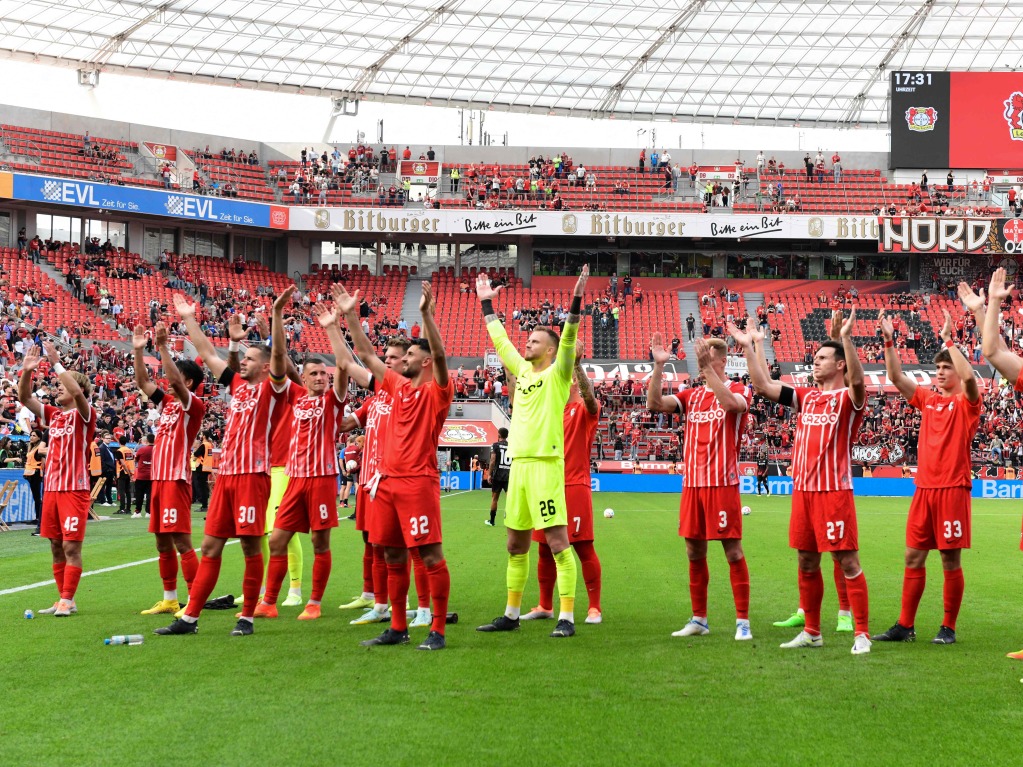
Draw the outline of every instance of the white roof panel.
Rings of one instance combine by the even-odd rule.
[[[0,0],[0,56],[202,82],[227,80],[251,87],[405,103],[433,103],[598,117],[718,120],[768,124],[882,124],[887,121],[888,71],[939,69],[1002,70],[1023,66],[1018,44],[1023,28],[1018,2],[854,0],[731,2],[708,0],[431,0],[171,0],[159,6],[139,0]]]

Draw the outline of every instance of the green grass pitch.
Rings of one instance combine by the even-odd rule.
[[[335,607],[361,590],[361,540],[347,521],[334,534],[334,567],[321,621],[299,624],[295,607],[274,621],[258,621],[252,638],[230,638],[234,612],[206,612],[198,636],[160,638],[151,634],[167,617],[138,615],[162,594],[156,562],[85,577],[77,596],[80,614],[67,619],[21,617],[54,601],[52,584],[0,597],[2,708],[0,754],[5,765],[88,765],[147,764],[182,758],[193,764],[624,764],[795,764],[800,763],[1007,764],[1018,760],[1023,704],[1023,664],[1003,657],[1023,646],[1020,624],[1020,504],[1016,501],[974,501],[973,549],[964,555],[966,590],[957,646],[930,645],[941,620],[941,570],[933,554],[914,645],[876,645],[868,657],[851,656],[851,636],[833,633],[836,603],[829,565],[825,566],[824,649],[785,652],[777,646],[795,632],[770,626],[796,608],[796,555],[787,548],[787,498],[746,497],[754,512],[745,522],[745,545],[751,573],[753,642],[736,643],[727,567],[719,547],[711,546],[710,636],[687,639],[669,637],[689,618],[687,571],[677,529],[677,495],[600,494],[595,497],[597,549],[603,564],[603,626],[584,626],[585,594],[580,576],[576,638],[550,640],[551,621],[532,623],[509,635],[480,635],[473,628],[503,612],[504,600],[504,530],[483,526],[490,494],[481,491],[444,496],[445,549],[452,576],[451,605],[461,621],[448,629],[449,649],[432,655],[408,647],[365,649],[357,643],[383,628],[349,626],[353,614]],[[905,513],[910,499],[858,500],[862,559],[870,587],[872,632],[886,630],[899,615]],[[84,551],[86,572],[156,556],[144,519],[90,523]],[[16,532],[0,534],[0,590],[45,580],[50,573],[47,541]],[[217,594],[240,592],[241,554],[236,545],[227,549]],[[104,647],[104,636],[135,632],[147,635],[142,647]],[[524,607],[536,600],[535,555]],[[312,560],[306,539],[306,596]],[[602,518],[605,506],[616,509],[613,521]]]

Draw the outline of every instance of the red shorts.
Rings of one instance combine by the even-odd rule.
[[[77,491],[44,491],[43,496],[43,504],[40,531],[41,537],[53,540],[61,540],[80,541],[84,540],[86,524],[92,502],[90,492],[86,490]]]
[[[704,541],[709,540],[742,539],[742,519],[740,494],[738,485],[706,487],[684,487],[681,497],[679,531],[681,537]]]
[[[592,542],[594,538],[592,495],[590,485],[566,485],[565,490],[569,540],[571,544],[578,542]],[[545,530],[533,530],[532,541],[546,543]]]
[[[374,500],[369,532],[371,544],[395,548],[411,548],[442,542],[439,480],[435,477],[385,477],[380,480]]]
[[[853,490],[825,491],[807,491],[793,490],[789,533],[790,547],[798,550],[813,552],[853,551],[858,550],[858,531]]]
[[[313,477],[292,477],[277,512],[273,528],[300,533],[307,533],[311,530],[318,531],[338,526],[337,502],[338,498],[336,475]]]
[[[271,482],[268,474],[218,475],[209,506],[205,526],[205,533],[213,537],[221,538],[246,537],[259,537],[265,534],[266,511],[269,499]]]
[[[967,487],[949,488],[919,488],[915,491],[907,520],[906,547],[924,550],[950,550],[971,548],[971,488]]]
[[[374,502],[364,484],[357,485],[355,515],[355,530],[368,532],[370,529],[370,519]]]
[[[149,533],[191,533],[191,514],[192,492],[191,482],[182,480],[154,480],[151,484]]]

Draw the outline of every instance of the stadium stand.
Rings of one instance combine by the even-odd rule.
[[[267,181],[267,172],[262,166],[245,161],[233,161],[196,150],[186,150],[185,154],[192,158],[200,172],[212,182],[206,190],[208,194],[213,188],[218,195],[268,202],[274,202],[276,198]]]
[[[162,186],[162,182],[152,178],[133,177],[134,165],[126,159],[126,154],[138,154],[138,143],[91,136],[87,146],[82,135],[1,124],[0,129],[0,142],[11,155],[24,158],[28,163],[14,160],[7,163],[13,170],[95,180],[109,180],[116,183],[155,187]]]

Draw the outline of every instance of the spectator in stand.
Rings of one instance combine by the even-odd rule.
[[[402,153],[402,160],[410,160],[412,157],[412,153],[410,147],[406,146]]]
[[[947,180],[946,178],[947,186],[947,190],[950,195],[954,192],[954,175],[952,170],[950,169],[947,175]]]
[[[842,172],[841,157],[836,150],[831,159],[833,168],[833,180],[835,184],[841,183],[842,177]]]

